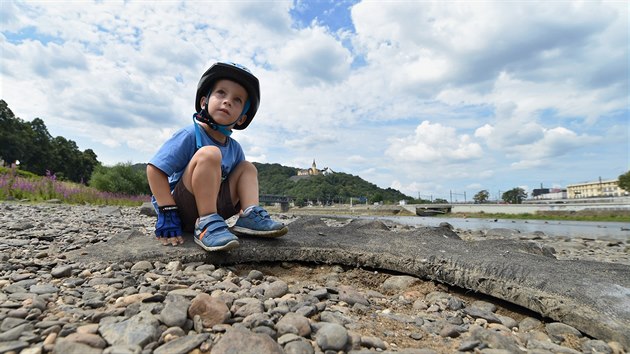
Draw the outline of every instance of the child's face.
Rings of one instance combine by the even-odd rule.
[[[209,98],[207,108],[208,112],[218,124],[229,124],[235,121],[242,112],[246,101],[248,97],[247,92],[240,84],[230,80],[225,79],[217,81]],[[236,123],[239,124],[247,118],[244,116]],[[204,106],[205,98],[202,98],[202,106]]]

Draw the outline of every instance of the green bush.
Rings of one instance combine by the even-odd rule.
[[[134,168],[130,163],[121,163],[112,167],[98,166],[93,173],[89,182],[89,185],[101,191],[115,193],[120,193],[130,195],[144,195],[151,194],[146,176],[146,171]]]

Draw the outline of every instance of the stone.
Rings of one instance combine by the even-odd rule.
[[[169,342],[164,344],[153,351],[154,354],[185,354],[190,352],[197,347],[202,343],[208,339],[210,335],[206,333],[190,336],[184,336],[173,340]]]
[[[365,347],[369,348],[373,348],[383,350],[387,349],[387,346],[384,341],[379,338],[371,336],[361,336],[360,340],[360,344]]]
[[[55,278],[61,278],[68,277],[72,275],[73,266],[69,265],[62,265],[56,267],[51,270],[51,275]]]
[[[570,335],[580,338],[583,336],[578,330],[570,326],[563,323],[557,322],[545,324],[545,328],[549,336],[554,342],[559,343],[563,341]]]
[[[287,283],[281,280],[277,280],[277,281],[272,282],[267,289],[266,288],[264,292],[264,296],[266,299],[273,298],[279,298],[285,295],[288,291],[288,287]]]
[[[291,333],[297,334],[302,337],[308,337],[311,333],[311,327],[308,319],[301,315],[294,313],[288,313],[280,319],[276,325],[280,334]],[[295,332],[285,329],[291,327],[295,328]]]
[[[520,321],[518,327],[519,325],[519,330],[522,332],[527,332],[535,329],[539,329],[543,327],[543,326],[542,322],[534,318],[530,317],[526,317]]]
[[[211,296],[205,293],[200,293],[192,300],[188,310],[188,316],[193,319],[197,314],[200,318],[204,328],[210,328],[218,324],[224,323],[231,315],[229,309],[223,300]]]
[[[381,286],[382,289],[388,291],[402,291],[407,289],[413,285],[418,283],[420,280],[416,277],[405,275],[399,276],[392,276],[385,280]]]
[[[112,346],[119,345],[143,346],[158,339],[158,328],[159,323],[155,317],[149,312],[144,311],[132,317],[119,322],[99,324],[99,334]]]
[[[260,334],[254,333],[246,329],[232,328],[225,333],[212,349],[212,354],[230,354],[234,353],[245,354],[257,354],[261,353],[278,354],[283,354],[284,352],[281,346],[269,336],[265,334]]]
[[[490,323],[501,323],[501,320],[495,315],[492,312],[475,307],[464,308],[464,313],[474,318],[481,318],[485,320]]]
[[[69,335],[63,338],[63,340],[66,340],[79,343],[85,344],[90,346],[90,347],[103,349],[107,346],[107,342],[100,336],[95,334],[86,333],[82,333],[76,332]]]
[[[314,354],[315,352],[313,346],[305,340],[298,340],[287,343],[284,347],[285,354]]]
[[[326,323],[320,328],[319,328],[315,334],[315,338],[318,345],[324,351],[328,350],[332,350],[337,351],[341,350],[345,347],[348,342],[349,338],[347,330],[343,326],[333,323]]]
[[[343,285],[338,288],[339,296],[339,300],[347,303],[352,306],[352,305],[357,304],[368,305],[370,304],[367,298],[364,296],[353,287],[349,286],[343,286]]]
[[[94,348],[82,343],[65,340],[58,340],[54,346],[53,354],[103,354],[103,350],[98,348]]]
[[[183,327],[188,319],[188,310],[190,305],[190,301],[186,300],[185,298],[180,296],[171,297],[171,301],[166,302],[164,307],[160,313],[160,318],[162,323],[169,327]]]

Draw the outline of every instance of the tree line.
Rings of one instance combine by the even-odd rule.
[[[36,118],[29,122],[23,120],[15,116],[4,100],[0,100],[0,157],[8,166],[19,162],[19,168],[39,175],[54,174],[57,178],[85,184],[90,178],[94,170],[99,163],[93,150],[89,149],[80,151],[76,143],[61,136],[52,137],[42,119]]]
[[[129,163],[122,163],[112,167],[103,166],[92,149],[80,150],[75,142],[60,136],[52,137],[42,119],[36,118],[29,122],[16,117],[5,101],[0,98],[0,158],[6,166],[18,166],[20,170],[31,172],[40,176],[55,176],[56,180],[73,182],[91,186],[102,191],[132,195],[148,194],[150,192],[144,170],[140,171]]]
[[[523,200],[527,199],[528,193],[523,189],[519,187],[516,187],[501,194],[501,198],[504,202],[512,204],[521,204]],[[475,194],[473,198],[475,203],[484,203],[488,202],[490,195],[489,191],[484,189]]]

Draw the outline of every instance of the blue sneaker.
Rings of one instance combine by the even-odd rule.
[[[195,225],[194,236],[194,242],[207,251],[224,251],[233,249],[239,246],[238,238],[228,230],[228,227],[223,218],[217,214],[213,214],[202,218],[198,218]]]
[[[231,231],[238,235],[256,236],[263,237],[279,237],[285,235],[288,231],[288,227],[281,223],[273,221],[266,210],[258,206],[254,206],[251,210],[239,217],[235,224],[231,229]]]

